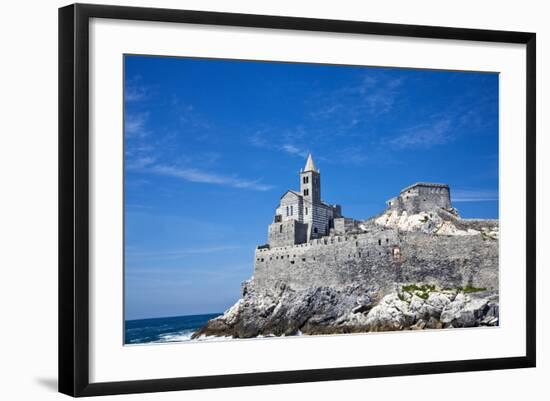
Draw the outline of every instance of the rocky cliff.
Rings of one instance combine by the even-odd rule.
[[[413,215],[391,211],[359,224],[359,231],[340,238],[334,237],[298,247],[257,250],[254,276],[243,284],[241,299],[221,316],[212,320],[194,334],[195,338],[202,336],[229,336],[240,338],[305,334],[327,334],[415,329],[433,329],[498,325],[498,222],[494,220],[462,220],[452,211],[440,209]]]
[[[281,283],[277,293],[265,294],[258,294],[251,288],[251,283],[247,283],[243,297],[223,315],[208,322],[208,324],[194,334],[194,338],[202,336],[229,336],[237,338],[249,338],[259,336],[273,336],[307,334],[333,334],[361,332],[452,328],[484,326],[497,326],[499,319],[498,292],[474,288],[439,289],[428,286],[403,286],[385,295],[381,293],[352,285],[339,289],[324,287],[313,288],[303,291],[295,291]]]

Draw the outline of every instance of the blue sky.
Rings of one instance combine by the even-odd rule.
[[[327,202],[341,204],[344,216],[366,218],[383,210],[385,201],[398,193],[400,189],[416,181],[449,183],[454,205],[464,217],[498,218],[498,74],[281,63],[136,56],[125,56],[125,309],[127,319],[222,312],[239,298],[241,282],[252,275],[254,247],[266,242],[267,230],[279,198],[286,190],[299,188],[298,171],[305,163],[306,154],[311,151],[322,175],[322,198]]]

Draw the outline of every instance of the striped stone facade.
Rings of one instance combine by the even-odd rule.
[[[329,205],[321,200],[321,180],[320,171],[316,168],[311,155],[309,155],[305,166],[300,173],[300,192],[289,190],[282,196],[276,211],[273,223],[269,226],[268,235],[268,242],[271,247],[276,247],[283,243],[290,245],[289,240],[292,236],[296,240],[295,244],[305,243],[311,240],[329,235],[330,231],[334,226],[334,219],[341,217],[341,207],[337,205]],[[289,224],[292,220],[302,224],[301,225]],[[306,238],[302,235],[303,228],[305,224]],[[297,229],[299,232],[291,232]]]

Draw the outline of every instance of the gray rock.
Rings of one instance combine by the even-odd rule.
[[[432,291],[426,299],[413,295],[406,298],[401,293],[393,292],[381,297],[381,293],[376,290],[357,285],[353,285],[339,288],[319,287],[296,291],[281,281],[273,291],[257,291],[251,281],[243,285],[243,297],[221,316],[211,320],[193,335],[194,339],[201,336],[230,336],[238,338],[248,338],[260,335],[269,336],[305,334],[334,334],[355,332],[435,329],[459,327],[490,326],[498,325],[498,297],[496,292],[486,292],[475,294],[469,294]]]
[[[470,295],[459,293],[454,300],[445,307],[441,314],[441,322],[444,324],[449,324],[455,327],[474,327],[480,325],[489,311],[493,317],[495,312],[498,314],[498,308],[489,306],[489,300],[490,296]]]
[[[443,325],[441,321],[440,320],[433,317],[430,317],[430,318],[427,323],[425,328],[430,329],[442,329],[443,327]]]
[[[414,325],[410,326],[410,329],[413,330],[421,330],[425,328],[426,328],[427,322],[424,320],[418,320]]]
[[[401,330],[407,328],[414,323],[415,318],[414,314],[410,312],[408,304],[400,299],[396,294],[391,294],[384,297],[381,302],[370,311],[367,316],[367,324],[371,331],[386,331]]]

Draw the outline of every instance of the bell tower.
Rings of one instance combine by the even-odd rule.
[[[320,179],[320,174],[315,165],[311,154],[308,155],[305,167],[300,171],[300,191],[305,203],[303,207],[310,207],[321,202],[321,195],[320,190],[321,186]]]

